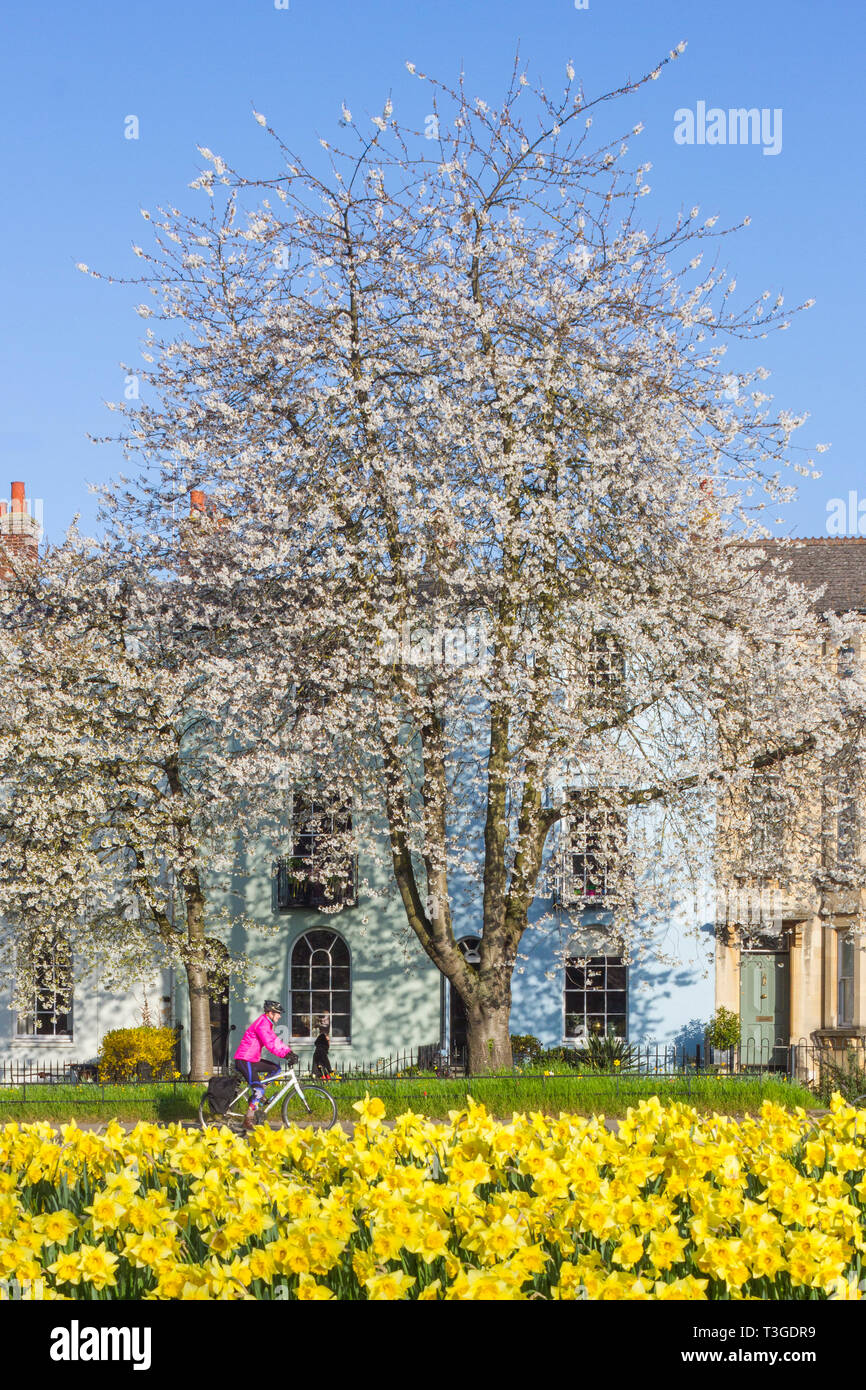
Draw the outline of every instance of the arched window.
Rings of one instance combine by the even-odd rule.
[[[334,1041],[349,1041],[351,1034],[351,985],[349,949],[345,941],[334,931],[316,929],[305,933],[294,945],[291,958],[291,1024],[293,1041],[313,1041],[318,1033],[324,1029]]]

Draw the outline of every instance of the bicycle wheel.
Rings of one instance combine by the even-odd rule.
[[[212,1127],[226,1127],[235,1131],[239,1130],[243,1119],[243,1112],[246,1108],[245,1101],[240,1103],[240,1108],[237,1100],[233,1102],[228,1111],[224,1112],[218,1112],[213,1109],[207,1090],[202,1095],[198,1110],[199,1127],[203,1130]]]
[[[293,1090],[288,1093],[283,1102],[282,1109],[282,1120],[284,1127],[295,1126],[326,1130],[334,1125],[337,1115],[336,1103],[330,1094],[322,1088],[311,1084],[302,1087],[302,1096]]]

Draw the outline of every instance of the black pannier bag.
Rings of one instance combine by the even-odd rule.
[[[239,1077],[227,1076],[212,1076],[208,1081],[207,1098],[210,1107],[216,1114],[223,1114],[228,1109],[243,1085]]]

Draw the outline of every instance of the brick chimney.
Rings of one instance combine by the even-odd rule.
[[[14,574],[13,564],[35,565],[38,561],[38,553],[41,528],[35,517],[30,514],[25,493],[25,484],[21,481],[13,481],[11,485],[11,501],[8,511],[6,501],[0,501],[0,581],[10,579]]]
[[[188,516],[182,520],[179,528],[180,538],[178,557],[178,572],[183,575],[190,575],[199,569],[210,549],[212,540],[228,523],[228,518],[219,513],[213,500],[201,489],[191,489],[189,493],[190,508]]]

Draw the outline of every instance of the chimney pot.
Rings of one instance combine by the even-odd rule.
[[[205,493],[201,490],[194,489],[190,491],[190,507],[191,515],[194,511],[205,512]]]
[[[28,515],[24,481],[13,481],[11,485],[11,503],[8,507],[5,501],[0,503],[0,545],[2,549],[0,556],[0,583],[4,584],[12,578],[15,572],[13,561],[17,560],[28,565],[38,564],[39,528],[35,520]]]

